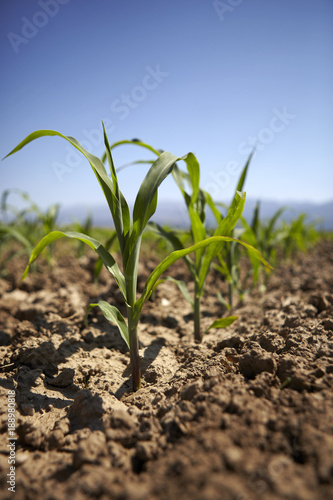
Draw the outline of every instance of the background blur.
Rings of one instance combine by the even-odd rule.
[[[195,152],[202,169],[201,185],[216,199],[229,203],[242,168],[255,143],[257,148],[245,186],[248,198],[282,202],[295,201],[322,203],[332,200],[333,171],[332,166],[333,40],[333,2],[329,0],[220,0],[119,1],[111,0],[2,0],[0,5],[1,33],[1,126],[0,153],[2,158],[31,132],[38,129],[54,129],[77,139],[89,150],[100,157],[104,149],[101,133],[101,120],[105,121],[110,141],[137,138],[178,155]],[[93,207],[104,203],[102,192],[88,163],[65,141],[59,138],[42,138],[32,143],[17,154],[2,162],[0,191],[13,187],[25,190],[43,208],[59,201],[64,208],[74,206]],[[146,166],[135,166],[123,170],[118,176],[124,195],[132,201],[147,170]],[[136,147],[115,149],[114,158],[117,166],[138,158],[149,158],[148,154]],[[160,187],[159,198],[165,203],[182,199],[171,177]]]

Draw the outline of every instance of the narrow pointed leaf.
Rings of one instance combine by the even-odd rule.
[[[206,331],[206,333],[209,329],[214,328],[224,328],[230,325],[237,319],[238,319],[238,316],[230,316],[228,317],[219,319],[214,321],[209,327]]]
[[[277,210],[275,214],[273,215],[269,221],[265,234],[266,238],[270,238],[273,231],[273,228],[277,220],[280,216],[286,209],[286,207],[281,207],[281,208]]]
[[[89,304],[86,310],[85,321],[86,322],[89,313],[91,309],[95,307],[99,307],[103,314],[106,319],[117,326],[122,337],[125,341],[130,350],[129,339],[129,334],[127,325],[125,319],[117,308],[104,301],[100,301],[97,303],[93,303]]]
[[[162,182],[172,170],[175,163],[178,159],[176,156],[168,152],[163,152],[158,158],[151,167],[141,185],[135,201],[133,212],[133,227],[137,226],[137,231],[139,235],[146,225],[149,219],[155,211],[156,207],[156,194],[158,188]]]
[[[139,146],[144,148],[152,152],[158,156],[161,154],[161,151],[156,149],[150,145],[142,141],[125,140],[121,140],[111,144],[111,150],[121,145],[126,145],[124,144]]]
[[[158,188],[162,182],[170,173],[174,167],[175,163],[179,158],[168,152],[163,152],[150,168],[139,189],[135,202],[133,210],[133,224],[131,233],[127,240],[125,250],[123,256],[123,260],[126,274],[131,274],[135,269],[135,264],[133,260],[133,252],[137,253],[136,249],[140,243],[141,236],[149,220],[155,212],[157,204],[157,192]]]
[[[189,174],[186,174],[179,169],[177,165],[176,164],[172,172],[172,175],[182,194],[185,200],[187,206],[189,205],[191,198],[185,190],[185,186],[184,179]]]
[[[234,199],[226,217],[222,219],[219,225],[215,231],[214,236],[230,235],[232,231],[236,225],[241,216],[244,209],[245,201],[246,197],[246,193],[236,192]],[[211,263],[213,259],[220,251],[223,245],[223,241],[216,244],[217,245],[212,245],[206,252],[203,260],[199,275],[199,288],[201,294],[202,292],[206,277],[210,269]]]
[[[198,243],[206,238],[206,231],[203,223],[200,218],[199,214],[195,211],[191,201],[190,207],[189,205],[188,210],[191,222],[191,229],[194,243]],[[201,247],[201,249],[197,251],[195,256],[196,262],[196,270],[200,269],[201,260],[203,253],[205,249]]]
[[[157,234],[162,236],[170,242],[174,250],[180,250],[185,248],[183,244],[173,231],[168,231],[158,224],[153,222],[149,222],[148,228],[153,230]],[[191,258],[187,255],[183,258],[192,276],[196,275],[195,274],[195,269],[194,264]]]
[[[208,192],[204,191],[203,190],[204,197],[205,195],[206,202],[213,214],[215,218],[218,225],[220,224],[223,217],[222,216],[220,212],[217,208],[211,196]]]
[[[27,251],[31,251],[32,245],[30,241],[22,234],[14,228],[12,226],[2,225],[0,222],[0,233],[7,234],[11,236],[19,242],[25,247]]]
[[[108,139],[106,133],[105,128],[103,122],[104,144],[105,142],[106,155],[108,162],[110,170],[112,180],[113,184],[114,193],[112,197],[112,204],[113,208],[112,213],[113,218],[118,237],[119,243],[122,253],[123,253],[125,246],[126,241],[126,237],[130,229],[130,214],[128,206],[126,201],[124,197],[119,188],[117,176],[112,157],[111,150]]]
[[[143,305],[150,296],[153,289],[154,285],[161,275],[175,262],[186,255],[200,249],[216,243],[236,241],[246,247],[253,255],[257,255],[257,258],[263,262],[268,268],[272,267],[267,263],[258,250],[255,249],[246,243],[231,237],[219,236],[213,236],[182,250],[174,251],[161,262],[155,269],[148,278],[141,296],[136,302],[134,308],[134,315],[137,319],[140,316]]]
[[[103,263],[103,261],[101,257],[99,256],[95,264],[94,271],[94,276],[96,282],[102,269]],[[114,234],[106,241],[105,246],[104,244],[106,251],[107,249],[108,252],[117,236],[117,234],[115,231]]]
[[[115,199],[114,200],[115,195],[113,185],[111,180],[108,176],[103,162],[99,158],[85,150],[75,138],[68,136],[66,136],[54,130],[39,130],[30,134],[13,149],[5,158],[21,150],[25,146],[37,138],[48,136],[58,136],[66,140],[86,157],[90,164],[95,174],[102,189],[112,214],[114,217]]]
[[[257,237],[258,237],[259,223],[259,216],[260,206],[260,202],[257,202],[254,209],[253,218],[251,225],[253,231],[256,236]]]
[[[251,161],[255,151],[254,149],[250,154],[248,159],[245,165],[240,177],[236,188],[236,192],[239,191],[243,191],[243,189],[247,173],[247,171]]]
[[[198,162],[194,154],[193,153],[189,153],[184,160],[186,164],[190,179],[191,179],[192,191],[191,203],[194,204],[196,201],[198,197],[199,193],[200,171],[200,167]]]
[[[99,241],[82,233],[74,232],[53,231],[44,237],[33,250],[30,257],[29,262],[22,276],[22,281],[27,276],[30,266],[46,246],[55,241],[63,237],[68,237],[82,241],[96,251],[102,259],[104,264],[107,269],[114,277],[126,301],[126,290],[124,277],[112,255],[107,251]]]
[[[215,231],[214,236],[219,236],[223,235],[227,236],[230,235],[240,218],[243,212],[245,204],[246,197],[246,193],[237,191],[234,198],[232,203],[229,209],[226,217],[222,219],[219,225]]]

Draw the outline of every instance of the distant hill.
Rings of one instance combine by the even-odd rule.
[[[291,201],[283,204],[275,201],[262,200],[260,203],[260,212],[261,218],[269,218],[282,206],[286,208],[281,217],[281,219],[288,221],[296,218],[299,214],[304,213],[307,215],[307,221],[315,222],[318,229],[329,230],[333,230],[333,201],[325,203],[318,204],[307,202],[295,202]],[[64,207],[60,209],[59,222],[62,224],[70,223],[76,220],[83,222],[89,213],[92,215],[94,226],[112,226],[111,217],[107,206],[94,206],[88,209],[87,206],[79,205],[70,207]],[[169,225],[173,227],[184,228],[189,227],[189,221],[186,210],[185,204],[181,202],[169,202],[162,200],[159,201],[157,210],[152,219],[162,225]],[[252,217],[253,212],[256,202],[254,199],[247,199],[245,206],[244,215],[250,222]],[[210,225],[214,224],[214,219],[212,213],[207,213],[207,224]]]

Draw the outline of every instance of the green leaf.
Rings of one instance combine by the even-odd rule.
[[[246,193],[236,192],[234,199],[226,217],[222,219],[219,225],[215,231],[213,236],[229,235],[232,231],[240,218],[244,209],[245,201],[246,197]],[[223,241],[211,246],[206,252],[202,264],[199,275],[199,281],[198,286],[201,294],[202,293],[206,277],[210,269],[211,262],[217,255],[220,251],[223,245]]]
[[[243,226],[244,226],[245,230],[242,236],[242,238],[253,246],[256,247],[258,246],[258,240],[254,230],[248,223],[244,217],[242,216],[240,219]]]
[[[191,229],[194,243],[198,243],[206,238],[206,231],[203,223],[201,220],[199,214],[195,210],[191,202],[190,207],[189,205],[188,210],[191,222]],[[196,252],[196,257],[195,255],[197,273],[200,268],[202,255],[205,249],[201,248],[200,250]]]
[[[223,318],[216,320],[210,325],[208,329],[206,329],[206,333],[209,329],[214,328],[224,328],[230,325],[237,319],[238,319],[238,316],[228,316],[230,317]]]
[[[184,159],[185,162],[187,166],[187,168],[191,182],[192,187],[192,191],[191,202],[193,206],[197,200],[199,193],[200,171],[200,167],[198,162],[194,154],[193,153],[189,153]]]
[[[158,224],[154,222],[149,222],[147,226],[147,228],[152,230],[153,231],[157,234],[164,237],[165,238],[171,243],[174,249],[175,250],[179,250],[184,248],[184,246],[180,239],[178,238],[174,232],[175,231],[168,231]]]
[[[111,150],[106,133],[105,128],[103,122],[104,144],[105,142],[106,155],[108,162],[112,179],[114,191],[111,196],[112,200],[112,214],[116,230],[118,237],[119,244],[122,252],[123,253],[125,246],[126,241],[126,237],[129,232],[130,228],[130,214],[128,206],[126,201],[124,197],[119,188],[117,176],[112,157]]]
[[[86,310],[85,318],[84,320],[86,324],[87,318],[90,311],[93,307],[99,307],[103,314],[106,319],[117,326],[122,337],[125,341],[129,349],[130,349],[128,328],[124,318],[120,312],[117,308],[104,301],[100,301],[97,303],[93,303],[89,304]]]
[[[32,246],[29,240],[22,234],[17,230],[14,228],[10,226],[4,225],[0,223],[0,233],[7,234],[11,236],[23,245],[27,251],[31,251]]]
[[[146,176],[141,185],[135,201],[133,212],[133,226],[136,230],[137,234],[141,234],[148,221],[154,213],[156,209],[157,197],[157,190],[161,183],[169,174],[172,170],[176,161],[178,160],[178,157],[168,152],[163,152],[150,168]]]
[[[220,252],[217,256],[218,262],[219,260],[220,265],[214,265],[214,268],[220,272],[221,274],[225,276],[228,282],[231,282],[232,280],[231,275],[231,271],[228,266],[224,259],[222,257]]]
[[[63,237],[73,238],[84,242],[98,253],[102,259],[104,264],[107,269],[114,277],[126,301],[126,290],[124,277],[112,255],[107,251],[99,241],[84,234],[77,232],[71,232],[53,231],[44,237],[33,250],[30,257],[29,262],[22,276],[21,280],[25,279],[29,271],[31,265],[46,246],[55,241]]]
[[[95,264],[94,271],[94,276],[96,283],[101,270],[102,270],[103,262],[102,258],[99,256]],[[117,236],[117,234],[115,231],[111,236],[106,242],[104,246],[107,251],[110,249],[113,243]]]
[[[209,207],[211,210],[215,218],[218,225],[221,223],[222,217],[221,213],[220,212],[217,208],[211,196],[208,192],[204,191],[202,191],[205,197],[206,202]]]
[[[236,188],[236,192],[239,191],[243,191],[243,189],[247,173],[248,168],[254,154],[254,150],[255,151],[254,149],[249,156],[249,157],[245,165],[240,177]]]
[[[77,140],[69,136],[66,136],[54,130],[39,130],[30,134],[13,149],[5,158],[17,152],[35,139],[46,136],[59,136],[66,140],[71,144],[85,156],[89,162],[94,172],[103,191],[111,211],[113,214],[114,200],[113,201],[114,191],[111,179],[108,176],[103,163],[99,158],[85,150],[79,143]]]
[[[246,243],[231,237],[221,236],[213,236],[195,244],[185,249],[174,251],[161,262],[150,275],[148,278],[141,296],[136,302],[134,306],[134,316],[138,321],[143,305],[150,296],[156,282],[166,269],[175,262],[188,254],[215,243],[228,242],[235,241],[244,246],[268,267],[272,268],[261,255],[259,251],[255,249]]]
[[[255,206],[253,215],[253,219],[251,223],[251,227],[256,237],[258,237],[259,226],[260,222],[259,216],[260,206],[260,202],[257,202]]]
[[[173,231],[168,231],[158,224],[153,222],[149,222],[148,227],[154,231],[155,233],[160,235],[169,241],[173,247],[174,250],[180,250],[185,248],[183,244]],[[183,258],[193,278],[194,278],[196,272],[195,268],[194,263],[190,257],[187,255],[183,257]]]
[[[135,202],[133,212],[133,223],[132,232],[130,236],[127,240],[126,246],[123,258],[126,274],[130,275],[135,271],[133,261],[134,263],[133,253],[138,245],[144,229],[152,216],[155,212],[157,204],[157,192],[158,188],[162,182],[172,170],[178,158],[168,152],[163,152],[150,168],[139,189]]]
[[[161,154],[161,151],[156,149],[150,145],[142,141],[132,140],[122,140],[120,141],[115,142],[110,146],[111,150],[121,145],[126,145],[124,144],[139,146],[144,148],[152,152],[158,156]],[[106,157],[103,157],[103,161],[105,161]]]
[[[267,239],[271,238],[273,232],[273,228],[277,220],[280,216],[286,209],[286,207],[281,207],[281,208],[277,210],[275,214],[273,215],[269,221],[265,232],[265,236]]]
[[[185,201],[187,207],[189,207],[191,203],[191,196],[186,192],[185,187],[185,181],[184,183],[185,180],[190,187],[191,185],[191,179],[188,173],[184,172],[178,168],[177,164],[176,164],[172,172],[173,177],[181,192]]]
[[[245,204],[246,197],[246,193],[237,191],[231,205],[225,218],[223,218],[214,233],[214,236],[221,235],[230,235],[240,218],[243,212]]]

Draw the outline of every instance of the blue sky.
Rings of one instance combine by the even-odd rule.
[[[4,156],[30,132],[40,129],[54,129],[76,138],[97,156],[102,155],[101,120],[105,121],[110,142],[135,137],[180,156],[192,150],[201,164],[201,185],[220,201],[229,201],[241,170],[255,142],[257,147],[245,187],[248,197],[282,201],[294,200],[324,202],[332,199],[333,171],[332,167],[333,51],[333,2],[329,0],[227,0],[223,1],[187,0],[152,1],[74,0],[2,0],[0,8],[1,122],[0,155]],[[103,195],[87,161],[75,154],[67,142],[59,138],[41,138],[1,163],[0,191],[9,188],[23,188],[42,208],[59,201],[64,207],[83,202],[87,206],[103,203]],[[118,176],[123,193],[132,201],[147,170],[143,165],[124,169]],[[131,160],[150,157],[137,147],[115,149],[114,158],[117,167]],[[171,177],[160,187],[160,199],[179,200],[180,196]]]

